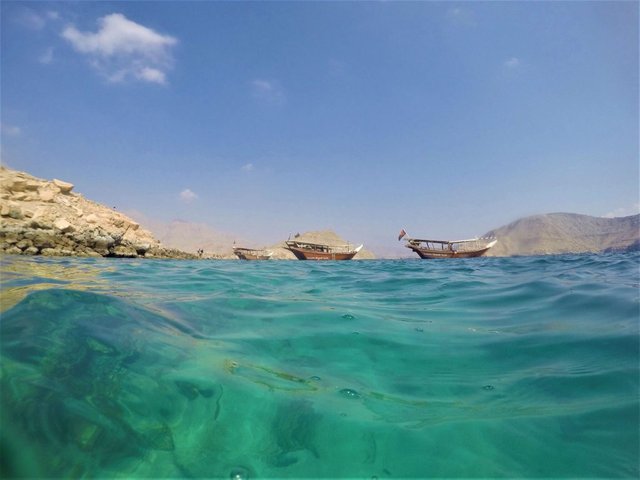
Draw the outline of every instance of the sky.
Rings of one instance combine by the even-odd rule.
[[[638,1],[508,2],[29,2],[1,1],[1,163],[41,178],[69,180],[86,198],[156,221],[185,220],[267,246],[298,232],[331,228],[352,243],[361,243],[380,255],[398,250],[397,233],[402,228],[415,237],[454,239],[475,237],[527,215],[565,211],[597,216],[623,216],[639,213]]]

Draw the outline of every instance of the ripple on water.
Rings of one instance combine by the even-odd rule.
[[[416,260],[320,263],[301,262],[113,261],[89,259],[2,259],[2,313],[0,333],[3,451],[15,452],[8,476],[289,478],[396,477],[638,477],[639,419],[638,254],[540,257],[430,262]]]

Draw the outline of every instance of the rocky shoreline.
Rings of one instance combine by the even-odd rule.
[[[73,191],[74,184],[56,179],[50,181],[37,178],[26,173],[12,170],[0,165],[0,252],[10,254],[56,256],[112,257],[127,258],[199,258],[195,255],[175,249],[164,248],[151,233],[123,214],[87,199]]]

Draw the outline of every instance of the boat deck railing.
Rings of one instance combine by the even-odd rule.
[[[479,250],[487,247],[496,239],[492,237],[482,237],[473,239],[448,241],[446,240],[414,239],[407,239],[408,244],[415,247],[436,251],[454,251],[458,252],[473,251]]]
[[[353,251],[354,247],[350,245],[336,245],[320,244],[308,242],[294,241],[286,241],[287,246],[307,250],[318,252],[333,253],[349,253]]]

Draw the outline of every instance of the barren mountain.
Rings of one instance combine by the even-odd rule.
[[[553,213],[526,217],[489,232],[484,236],[495,236],[498,240],[498,244],[488,252],[488,256],[532,255],[544,254],[575,253],[610,251],[621,251],[637,249],[640,244],[640,215],[615,218],[606,218],[566,213]]]
[[[242,242],[231,234],[222,233],[205,223],[198,223],[181,220],[174,220],[170,222],[162,222],[150,220],[133,215],[142,225],[149,230],[158,238],[162,245],[171,248],[177,249],[195,254],[199,250],[203,250],[206,257],[211,256],[227,258],[236,258],[233,254],[233,247],[234,241]]]

